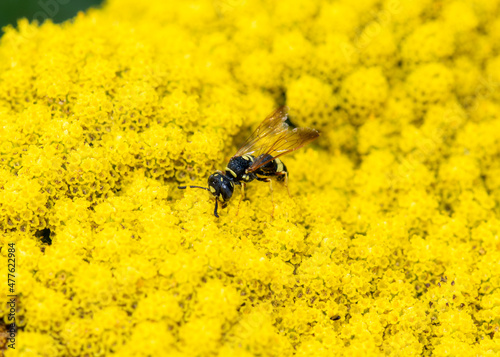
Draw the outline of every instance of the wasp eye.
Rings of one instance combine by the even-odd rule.
[[[208,187],[210,192],[216,197],[219,195],[220,191],[221,182],[219,179],[219,177],[220,175],[216,173],[209,176],[208,181]]]

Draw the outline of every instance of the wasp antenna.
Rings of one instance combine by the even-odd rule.
[[[178,186],[178,189],[186,189],[187,187],[194,188],[198,188],[203,189],[209,191],[209,189],[205,187],[197,186]]]

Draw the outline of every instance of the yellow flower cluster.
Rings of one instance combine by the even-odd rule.
[[[61,25],[20,21],[16,28],[8,27],[0,41],[0,218],[2,262],[7,262],[7,243],[16,245],[17,345],[4,355],[54,356],[155,355],[184,356],[416,356],[500,356],[500,55],[500,0],[435,0],[288,1],[232,0],[152,1],[110,0],[102,8],[88,11]],[[239,191],[215,219],[214,202],[204,190],[177,190],[178,185],[206,185],[207,176],[223,167],[242,141],[274,108],[288,104],[292,124],[320,129],[322,137],[310,146],[283,158],[289,172],[290,198],[284,186],[274,182],[272,197],[266,184],[251,182],[238,208]],[[2,332],[9,322],[5,288],[0,309]]]

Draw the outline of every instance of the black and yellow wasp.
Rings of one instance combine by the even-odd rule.
[[[271,178],[275,176],[278,181],[284,181],[288,190],[288,172],[286,167],[279,157],[296,150],[315,140],[319,136],[319,132],[314,129],[306,128],[298,128],[290,129],[287,123],[288,108],[284,106],[277,109],[267,117],[264,120],[229,161],[225,171],[217,171],[208,178],[208,188],[199,186],[189,186],[193,188],[200,188],[211,192],[215,199],[214,216],[219,217],[217,213],[218,201],[224,207],[232,196],[235,185],[240,185],[243,197],[246,183],[256,180],[272,183]],[[180,190],[189,187],[187,186],[179,186]]]

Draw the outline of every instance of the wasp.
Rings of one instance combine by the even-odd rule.
[[[270,183],[270,188],[272,193],[272,178],[284,183],[288,190],[288,171],[285,165],[279,158],[306,145],[316,139],[319,135],[318,130],[307,128],[298,128],[290,129],[286,122],[288,115],[288,109],[285,105],[270,113],[247,139],[241,147],[229,161],[224,172],[217,171],[208,177],[208,187],[196,186],[179,186],[178,189],[195,188],[205,189],[215,197],[215,205],[214,214],[218,219],[218,201],[224,209],[233,194],[235,185],[239,185],[241,189],[240,203],[244,193],[245,185],[254,180]]]

